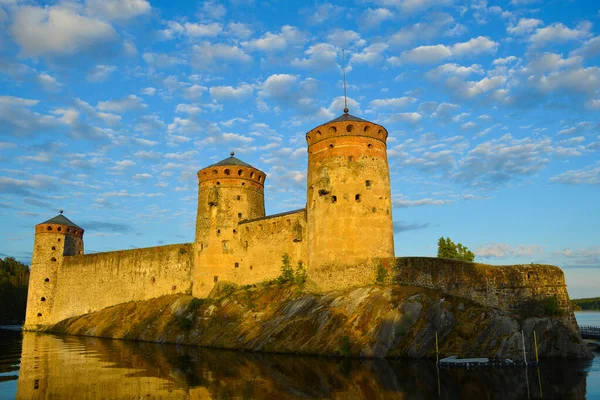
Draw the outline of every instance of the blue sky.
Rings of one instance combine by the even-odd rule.
[[[350,2],[229,1],[221,2],[92,0],[48,2],[0,0],[0,254],[30,263],[34,225],[56,215],[59,209],[85,229],[86,253],[193,241],[197,191],[196,170],[227,157],[230,152],[266,172],[266,207],[269,214],[305,206],[306,153],[305,132],[343,113],[341,49],[346,49],[349,113],[385,125],[389,132],[388,148],[394,209],[396,255],[435,255],[437,239],[446,235],[474,250],[478,261],[494,264],[547,263],[563,267],[572,297],[600,296],[600,155],[600,7],[595,1],[550,1],[514,0],[507,2],[435,0],[381,0]]]

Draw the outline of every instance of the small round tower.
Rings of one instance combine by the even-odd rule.
[[[35,226],[35,235],[29,284],[25,327],[56,322],[53,318],[52,313],[59,269],[63,261],[63,257],[83,254],[84,249],[83,238],[84,230],[62,215],[62,209],[59,215]]]
[[[202,169],[198,173],[199,186],[196,231],[196,258],[193,282],[193,295],[199,297],[205,297],[222,275],[221,271],[231,257],[230,264],[234,265],[233,257],[239,242],[238,222],[244,220],[265,217],[264,192],[264,183],[267,175],[258,169],[236,158],[232,152],[230,157]]]
[[[310,131],[305,135],[308,145],[307,214],[309,249],[309,269],[324,268],[328,265],[356,265],[373,258],[394,256],[392,207],[389,171],[386,147],[387,131],[383,126],[352,116],[345,111],[343,115]]]

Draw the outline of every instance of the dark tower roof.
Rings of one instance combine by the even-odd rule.
[[[218,166],[242,166],[246,167],[255,168],[254,167],[242,161],[235,157],[234,156],[234,152],[230,152],[230,157],[216,163],[210,165],[204,168],[208,168]]]
[[[345,113],[340,116],[324,124],[323,125],[331,123],[340,122],[352,121],[359,122],[367,122],[371,123],[372,122],[357,117],[347,113]]]
[[[37,225],[46,224],[57,224],[75,228],[84,230],[82,228],[78,226],[67,218],[66,218],[62,213],[50,219],[39,224]]]

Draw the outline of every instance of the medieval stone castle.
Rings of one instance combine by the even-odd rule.
[[[556,296],[567,311],[570,307],[562,270],[551,266],[514,266],[498,268],[479,264],[424,258],[394,258],[394,243],[390,180],[386,147],[388,132],[383,126],[352,116],[345,111],[343,115],[306,133],[308,147],[307,202],[305,208],[269,216],[265,215],[264,194],[265,173],[232,156],[200,170],[195,242],[189,243],[84,255],[83,230],[61,214],[36,226],[29,289],[25,329],[37,329],[71,317],[99,310],[124,302],[146,300],[169,294],[186,293],[200,298],[207,297],[217,283],[253,284],[278,277],[281,273],[282,255],[289,254],[293,266],[302,261],[313,290],[324,291],[374,283],[378,269],[386,269],[386,282],[421,286],[468,298],[486,305],[509,308],[522,299]]]

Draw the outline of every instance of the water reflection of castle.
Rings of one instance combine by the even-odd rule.
[[[17,399],[73,399],[77,398],[112,399],[219,399],[223,398],[258,399],[324,398],[339,399],[380,399],[403,398],[438,399],[437,373],[434,362],[428,361],[382,360],[344,360],[289,356],[241,353],[237,352],[92,338],[63,337],[25,332],[23,338],[23,345],[17,395]],[[439,390],[443,398],[490,398],[491,393],[495,399],[540,398],[537,374],[529,373],[529,388],[522,368],[466,371],[457,369],[441,370]],[[573,361],[573,366],[562,360],[555,368],[549,368],[551,361],[547,362],[540,379],[544,398],[562,398],[568,394],[571,398],[584,399],[586,395],[587,374],[583,373],[582,361]]]

